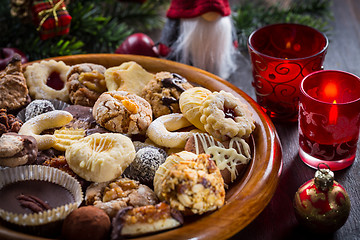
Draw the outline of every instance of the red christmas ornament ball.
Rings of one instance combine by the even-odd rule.
[[[12,59],[15,53],[18,53],[21,57],[21,63],[23,64],[27,62],[28,60],[26,56],[23,52],[16,48],[0,48],[0,70],[1,70],[5,69],[10,60]]]
[[[147,35],[143,33],[136,33],[127,37],[124,41],[115,51],[115,53],[122,54],[131,54],[149,56],[153,57],[157,57],[160,55],[158,55],[156,47],[152,39]]]
[[[295,195],[294,202],[295,214],[298,220],[302,225],[311,230],[318,233],[329,233],[337,230],[345,224],[350,212],[350,199],[345,189],[337,182],[333,180],[333,173],[327,169],[322,169],[317,171],[314,178],[303,184],[298,190]],[[329,177],[328,172],[331,172]]]

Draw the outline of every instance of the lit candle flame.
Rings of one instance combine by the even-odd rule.
[[[337,103],[335,99],[333,102],[333,104],[330,109],[329,116],[329,124],[331,125],[335,125],[337,123],[338,113],[337,105],[336,105]]]
[[[335,83],[328,83],[325,87],[324,91],[326,96],[326,97],[331,98],[335,98],[338,94],[338,92],[337,87]],[[336,105],[336,100],[334,100],[334,101]]]

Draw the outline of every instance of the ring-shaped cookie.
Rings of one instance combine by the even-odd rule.
[[[35,63],[27,67],[24,73],[26,79],[30,94],[33,98],[38,99],[57,99],[65,102],[69,102],[69,94],[68,89],[66,85],[67,77],[67,73],[70,67],[61,61],[50,60],[48,61],[44,60],[39,63]],[[58,73],[60,78],[64,83],[63,89],[58,90],[54,89],[48,86],[47,85],[47,81],[49,77],[50,77],[52,73]]]
[[[215,138],[219,140],[224,140],[235,137],[248,137],[254,129],[255,127],[254,121],[252,117],[252,114],[245,104],[243,104],[240,100],[230,93],[222,90],[219,92],[214,92],[207,97],[204,101],[200,110],[202,113],[200,120],[204,125],[205,130]]]
[[[191,137],[193,133],[191,132],[172,132],[192,125],[182,114],[176,113],[164,115],[154,120],[150,125],[147,130],[147,136],[155,143],[160,146],[171,148],[182,148],[185,146],[187,139]]]
[[[54,128],[61,127],[65,125],[70,122],[73,118],[72,114],[66,111],[58,110],[47,112],[34,117],[24,123],[20,129],[18,134],[24,135],[28,135],[32,136],[36,139],[38,146],[38,150],[43,150],[51,148],[57,141],[56,136],[47,134],[40,135],[44,130]]]

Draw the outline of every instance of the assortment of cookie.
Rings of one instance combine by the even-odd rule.
[[[212,212],[224,206],[226,190],[243,174],[252,157],[248,139],[255,128],[255,122],[246,104],[227,91],[213,92],[203,87],[194,86],[179,74],[165,71],[151,73],[135,62],[131,61],[109,68],[94,63],[84,63],[71,66],[52,60],[31,64],[23,71],[16,57],[0,75],[0,161],[1,171],[18,168],[23,165],[40,166],[57,169],[81,184],[84,200],[78,208],[63,216],[58,233],[67,239],[119,239],[158,232],[181,226],[189,216]],[[25,214],[32,210],[23,205],[16,214]],[[3,211],[0,207],[0,216],[5,223]],[[32,202],[45,202],[40,199]],[[10,90],[9,86],[17,86]],[[46,208],[40,211],[50,211]]]

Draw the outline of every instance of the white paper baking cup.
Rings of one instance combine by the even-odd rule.
[[[39,226],[62,220],[82,203],[83,197],[81,186],[77,180],[65,172],[52,167],[36,165],[29,165],[25,166],[21,166],[13,168],[0,169],[0,189],[9,184],[20,181],[33,180],[41,180],[57,184],[68,190],[74,196],[74,202],[42,212],[29,214],[19,214],[10,212],[0,209],[0,216],[4,221],[21,226]]]

